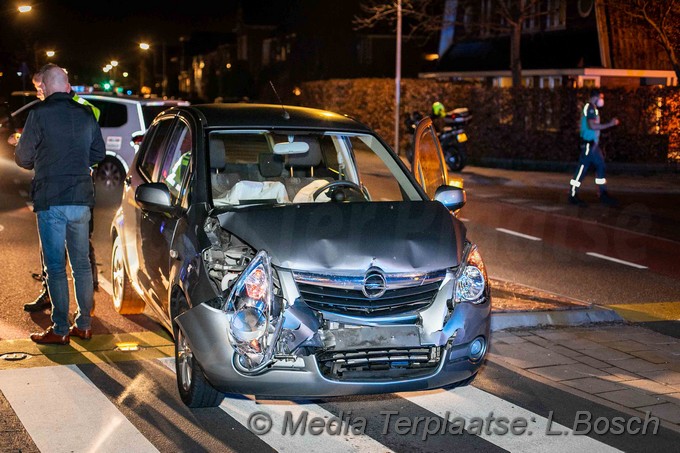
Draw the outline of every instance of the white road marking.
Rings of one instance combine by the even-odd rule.
[[[475,192],[474,197],[483,198],[497,198],[501,195],[500,194],[496,193],[483,193],[485,194],[480,193],[476,193]]]
[[[0,371],[0,388],[40,451],[49,452],[119,452],[123,451],[146,452],[159,452],[83,373],[74,365],[61,366],[26,368]],[[46,423],[45,416],[51,416],[54,422]]]
[[[511,230],[510,230],[503,228],[496,228],[497,231],[511,235],[534,241],[542,241],[542,239],[537,237],[528,235]]]
[[[585,435],[573,435],[573,431],[569,428],[554,422],[549,423],[548,419],[474,387],[468,386],[447,391],[443,390],[409,393],[397,394],[433,413],[443,417],[448,413],[450,420],[456,417],[463,417],[468,423],[474,417],[484,420],[492,413],[495,418],[504,417],[511,421],[519,418],[527,421],[528,425],[525,435],[514,435],[510,432],[503,435],[493,434],[494,424],[491,428],[491,434],[486,434],[486,424],[480,435],[483,439],[511,452],[517,451],[542,453],[547,452],[555,453],[581,451],[613,452],[620,451]],[[548,431],[561,431],[563,435],[547,435]]]
[[[367,435],[354,435],[350,429],[345,436],[346,423],[342,425],[341,435],[334,435],[324,431],[318,435],[311,435],[308,430],[303,436],[298,429],[297,435],[291,435],[289,430],[283,435],[284,422],[287,412],[294,425],[299,419],[303,412],[307,412],[308,427],[311,419],[317,417],[328,420],[336,416],[316,404],[299,404],[292,401],[258,401],[248,398],[234,398],[226,397],[219,407],[248,429],[249,417],[258,412],[263,412],[269,415],[272,421],[272,428],[270,432],[258,437],[277,451],[295,452],[306,451],[321,451],[325,453],[335,452],[362,451],[388,452],[393,451]],[[175,365],[174,358],[158,359],[175,373]],[[362,413],[348,415],[344,414],[341,420],[349,419],[356,420]],[[370,427],[368,420],[366,426]]]
[[[517,198],[505,198],[500,200],[500,201],[506,202],[514,204],[522,204],[527,203],[533,200],[528,199],[518,198]]]
[[[25,198],[28,197],[28,192],[24,190],[20,190],[19,192],[20,196]]]
[[[547,212],[551,212],[563,210],[563,207],[559,206],[538,205],[531,206],[535,209]]]
[[[110,295],[113,296],[112,284],[101,274],[99,274],[98,278],[99,286],[101,289]]]
[[[587,252],[586,254],[590,256],[622,264],[633,267],[639,269],[647,269],[648,267],[627,261],[608,256],[593,252]]]

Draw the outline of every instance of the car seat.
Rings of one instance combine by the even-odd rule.
[[[319,166],[322,162],[322,157],[319,142],[315,137],[296,137],[296,141],[302,141],[308,143],[309,147],[307,152],[299,154],[292,154],[287,157],[286,165],[289,177],[284,179],[284,183],[288,192],[290,199],[295,199],[296,194],[304,187],[308,186],[311,183],[319,180],[319,178],[314,177],[315,167]]]
[[[211,183],[213,199],[224,197],[229,190],[238,182],[242,179],[238,173],[232,172],[224,172],[226,165],[226,154],[224,142],[219,136],[210,136],[209,149],[211,176]]]

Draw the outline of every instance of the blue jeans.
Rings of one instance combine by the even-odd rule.
[[[66,268],[66,257],[65,250],[67,250],[73,276],[78,312],[75,322],[79,329],[89,329],[91,325],[91,311],[93,304],[93,283],[92,272],[89,257],[89,223],[91,212],[89,206],[68,205],[66,206],[52,206],[47,210],[37,212],[38,228],[47,276],[47,284],[52,303],[52,309],[51,318],[54,332],[59,335],[66,335],[69,331],[69,292]]]

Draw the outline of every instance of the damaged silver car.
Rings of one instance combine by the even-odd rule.
[[[115,307],[120,314],[140,313],[149,305],[174,336],[178,388],[182,399],[190,407],[218,406],[226,392],[273,398],[320,397],[405,391],[469,384],[474,378],[486,355],[489,335],[490,289],[483,260],[455,214],[465,203],[465,191],[449,184],[441,149],[429,119],[423,120],[416,130],[413,161],[406,165],[372,129],[351,118],[327,111],[280,105],[223,104],[176,107],[161,113],[148,130],[126,178],[122,202],[112,224],[112,276]]]

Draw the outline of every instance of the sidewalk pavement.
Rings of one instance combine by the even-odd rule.
[[[646,304],[642,307],[612,305],[603,307],[511,282],[492,279],[492,331],[512,328],[541,326],[580,325],[599,322],[636,322],[680,319],[680,304],[675,303],[661,304]],[[582,190],[583,198],[595,199],[595,204],[583,209],[567,205],[568,183],[572,175],[564,172],[523,171],[469,166],[460,174],[451,174],[455,178],[462,178],[468,192],[477,191],[482,192],[485,188],[500,189],[510,194],[517,194],[540,201],[543,214],[565,216],[586,221],[595,221],[604,225],[608,224],[608,208],[597,204],[595,184],[591,181],[584,182]],[[652,232],[680,243],[680,231],[675,231],[680,223],[680,213],[675,202],[680,194],[680,173],[661,173],[651,175],[647,173],[638,175],[620,174],[609,176],[608,183],[611,192],[623,199],[655,211],[663,219],[660,226]],[[630,222],[630,231],[645,234],[649,232],[636,231],[636,222]],[[552,204],[555,209],[554,214],[545,210],[545,206]],[[666,196],[668,201],[658,201]],[[616,226],[621,227],[620,220]],[[587,178],[592,179],[590,173]]]
[[[680,356],[677,352],[680,340],[633,325],[612,324],[599,326],[595,329],[586,327],[562,329],[552,327],[496,332],[492,333],[489,359],[513,371],[580,397],[644,419],[649,414],[662,420],[662,425],[680,433]]]

